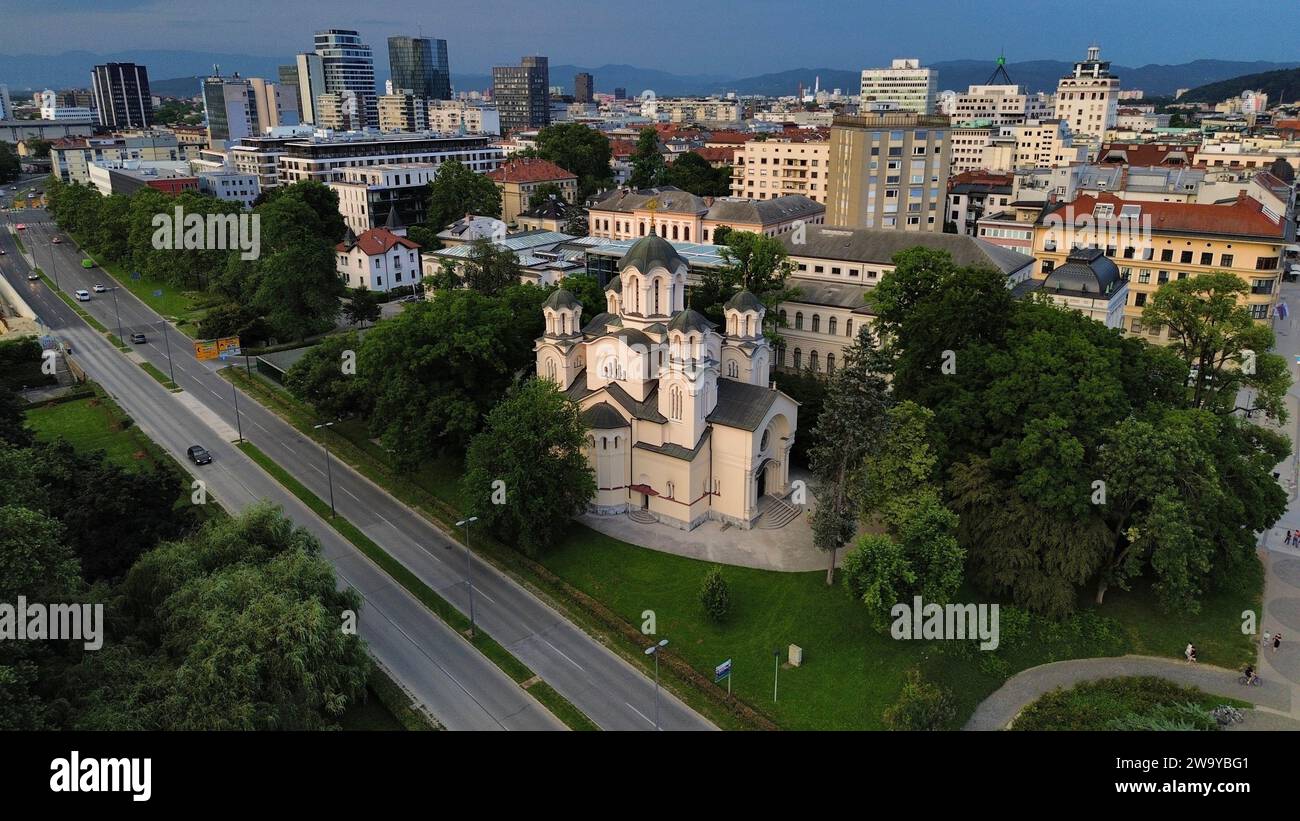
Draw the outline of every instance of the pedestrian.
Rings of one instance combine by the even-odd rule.
[[[1184,653],[1186,659],[1189,664],[1195,661],[1195,648],[1190,642],[1186,647]]]
[[[1263,634],[1262,646],[1266,647],[1271,644],[1272,638],[1272,633],[1266,630]]]
[[[1197,655],[1197,650],[1194,645],[1190,645],[1191,649],[1190,660],[1191,663],[1197,663],[1198,660]]]
[[[1293,533],[1292,529],[1287,529],[1284,541],[1284,545],[1289,545],[1292,543]]]
[[[1281,637],[1280,631],[1274,635],[1273,640],[1273,652],[1276,654],[1280,647]]]

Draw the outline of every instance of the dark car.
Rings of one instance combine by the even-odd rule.
[[[201,446],[195,445],[187,448],[187,456],[194,464],[199,465],[208,464],[212,462],[212,458],[209,452]]]
[[[144,333],[132,333],[130,339],[133,344],[144,344],[148,341]]]

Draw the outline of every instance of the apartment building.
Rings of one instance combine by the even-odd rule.
[[[401,234],[384,228],[374,228],[357,235],[350,231],[343,241],[336,245],[336,272],[345,286],[386,293],[396,287],[413,287],[420,282],[420,245]]]
[[[378,98],[379,130],[383,132],[423,132],[429,129],[427,117],[428,105],[427,100],[408,93],[383,94]]]
[[[965,93],[958,93],[945,103],[943,113],[957,122],[978,121],[987,121],[994,126],[1018,124],[1030,120],[1041,120],[1053,116],[1056,101],[1050,95],[1043,93],[1030,93],[1018,85],[970,85]]]
[[[704,123],[737,124],[742,120],[742,106],[738,100],[711,98],[650,98],[641,103],[641,116],[656,121],[678,123]]]
[[[762,200],[791,195],[802,195],[815,202],[825,205],[829,187],[830,140],[828,136],[817,132],[804,136],[773,136],[763,140],[752,140],[733,144],[732,178],[731,189],[733,196]]]
[[[250,81],[236,76],[231,77],[211,76],[204,79],[201,87],[209,147],[219,150],[224,149],[228,143],[258,134],[261,130],[258,107]]]
[[[359,235],[373,228],[405,229],[412,225],[422,224],[425,219],[429,195],[428,184],[436,177],[439,166],[432,163],[407,163],[348,168],[342,172],[342,179],[327,184],[339,196],[339,211],[350,228]]]
[[[1153,294],[1163,283],[1221,270],[1238,275],[1250,288],[1243,300],[1256,320],[1268,321],[1276,304],[1286,247],[1295,241],[1294,223],[1244,193],[1230,204],[1173,203],[1130,200],[1110,193],[1082,196],[1044,211],[1034,225],[1034,255],[1040,262],[1035,278],[1046,278],[1056,267],[1066,264],[1070,252],[1078,248],[1099,248],[1117,264],[1130,289],[1122,324],[1128,335],[1141,335],[1155,343],[1168,343],[1167,328],[1142,326],[1141,313]]]
[[[523,56],[520,66],[498,66],[492,68],[493,86],[493,98],[498,110],[503,136],[517,131],[544,127],[550,124],[551,118],[548,89],[549,85],[549,62],[547,56]]]
[[[485,173],[494,169],[504,161],[503,153],[485,136],[445,136],[432,133],[414,134],[380,134],[355,132],[340,134],[316,134],[285,140],[277,157],[278,184],[291,184],[300,180],[313,179],[326,183],[344,179],[347,169],[367,166],[418,163],[440,164],[453,159],[478,172]]]
[[[500,118],[496,107],[457,101],[430,100],[426,112],[427,128],[432,131],[442,133],[454,133],[499,135],[501,131]]]
[[[1086,145],[1075,145],[1069,126],[1064,120],[1030,120],[1022,124],[1002,127],[1002,134],[1014,138],[1015,144],[1012,168],[1054,167],[1087,161],[1087,149]]]
[[[614,191],[588,207],[589,236],[614,240],[636,239],[654,233],[668,240],[710,244],[715,230],[721,226],[775,237],[798,227],[825,223],[825,207],[802,195],[788,195],[766,200],[701,197],[671,186],[639,190],[621,189]]]
[[[254,101],[257,122],[261,129],[273,128],[283,126],[295,126],[300,123],[298,89],[296,83],[286,86],[282,83],[269,81],[262,78],[249,78],[248,82]]]
[[[998,131],[989,120],[967,120],[951,129],[950,144],[950,170],[953,175],[975,170],[1005,170],[1001,164],[994,164],[994,156],[989,150]]]
[[[330,95],[347,94],[355,103],[357,121],[356,128],[378,128],[377,98],[372,50],[369,45],[365,44],[357,31],[345,29],[328,29],[314,33],[315,54],[319,57],[319,65],[324,84],[323,94]]]
[[[91,184],[90,167],[97,162],[111,164],[135,161],[154,162],[167,161],[174,162],[183,160],[176,135],[165,131],[152,130],[137,132],[129,132],[107,137],[71,137],[52,140],[50,155],[53,172],[63,183]]]
[[[950,119],[942,116],[894,113],[877,113],[836,117],[831,131],[830,152],[831,176],[826,204],[828,224],[853,228],[887,228],[917,232],[942,232],[947,183],[950,172]]]
[[[893,59],[889,68],[870,68],[862,70],[860,90],[862,102],[891,103],[901,110],[921,115],[934,114],[936,109],[937,72],[929,68],[923,68],[918,59]]]
[[[227,168],[223,169],[201,171],[197,173],[199,190],[204,193],[226,201],[238,202],[246,208],[251,209],[260,192],[257,175],[246,173]]]
[[[1090,46],[1085,60],[1077,62],[1072,73],[1060,79],[1057,86],[1055,117],[1065,122],[1073,134],[1092,138],[1099,141],[1117,123],[1120,79],[1110,72],[1110,62],[1100,60],[1100,46]]]
[[[976,223],[985,215],[1005,210],[1012,203],[1013,177],[1010,173],[994,173],[982,171],[968,171],[954,175],[949,179],[947,202],[948,215],[946,220],[954,226],[956,233],[974,236],[976,232]]]
[[[557,186],[566,202],[573,203],[577,200],[578,180],[576,175],[547,160],[536,158],[510,159],[485,175],[496,184],[502,198],[502,210],[501,219],[508,224],[513,224],[520,213],[528,210],[530,197],[540,187],[546,185]]]

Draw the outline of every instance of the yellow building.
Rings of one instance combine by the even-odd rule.
[[[502,195],[502,220],[508,224],[513,224],[519,214],[529,209],[529,200],[533,192],[543,185],[552,184],[559,188],[566,202],[572,204],[576,201],[578,184],[576,175],[547,160],[536,158],[511,159],[485,175],[496,184]]]
[[[764,140],[751,140],[735,146],[731,188],[733,196],[762,200],[787,195],[803,195],[816,202],[825,204],[828,189],[829,173],[830,141],[824,136],[816,134],[810,136],[769,137]]]
[[[1277,300],[1284,253],[1288,244],[1294,240],[1285,217],[1242,193],[1234,203],[1224,205],[1163,202],[1127,201],[1112,194],[1085,195],[1044,212],[1034,225],[1033,255],[1040,261],[1034,276],[1041,280],[1066,261],[1073,248],[1097,247],[1115,261],[1128,285],[1123,326],[1127,332],[1160,343],[1168,342],[1167,329],[1142,326],[1141,313],[1161,284],[1217,270],[1237,274],[1250,288],[1244,300],[1256,320],[1269,320]]]
[[[884,228],[921,232],[943,230],[946,193],[951,161],[949,119],[943,116],[891,113],[836,117],[831,132],[830,153],[831,175],[826,206],[828,224],[847,227]]]

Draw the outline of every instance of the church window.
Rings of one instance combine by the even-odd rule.
[[[811,330],[814,332],[820,332],[820,318],[819,314],[812,314],[812,321]]]
[[[836,335],[837,331],[837,317],[830,317],[828,321],[828,333],[831,335]]]
[[[800,331],[803,327],[803,316],[802,312],[797,312],[795,316],[795,328]]]
[[[810,352],[809,361],[810,370],[814,373],[819,372],[819,366],[818,353],[814,350]]]
[[[795,370],[800,370],[802,367],[802,353],[800,348],[795,348],[793,354],[793,366]]]
[[[733,360],[728,363],[728,376],[732,378],[737,378],[739,374],[738,373],[738,366],[737,361]]]
[[[653,313],[657,315],[661,314],[660,305],[660,299],[661,281],[656,278],[653,282],[654,304]]]
[[[552,358],[548,358],[547,363],[547,375],[550,380],[554,382],[558,382],[557,375],[557,369],[555,360]]]
[[[835,367],[835,357],[833,353],[828,353],[826,357],[826,370],[827,374],[833,374]]]
[[[674,386],[671,391],[670,396],[670,413],[673,420],[680,420],[682,417],[682,393],[679,387]]]

